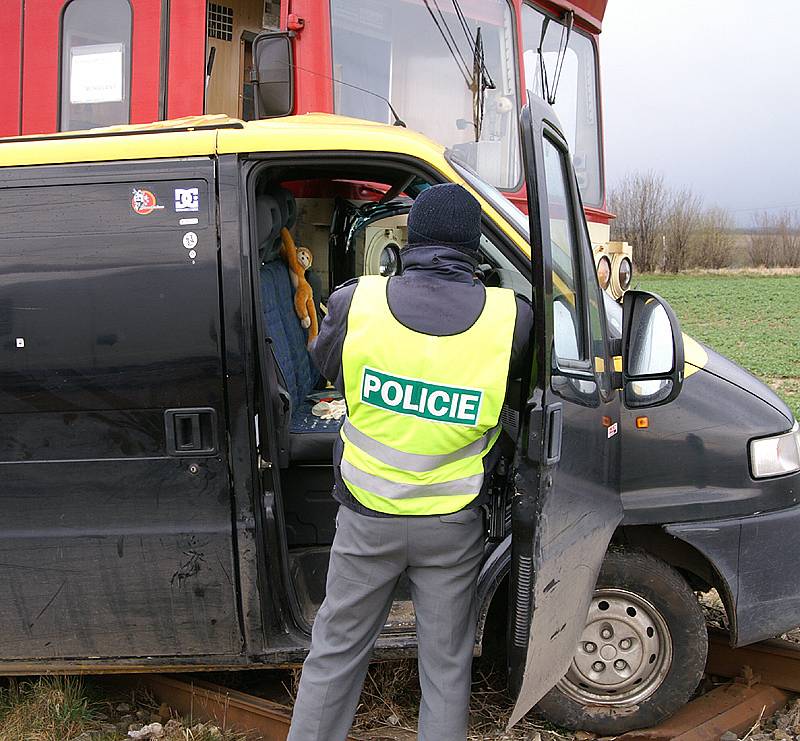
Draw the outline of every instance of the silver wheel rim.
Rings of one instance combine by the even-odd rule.
[[[661,685],[671,666],[673,653],[671,636],[665,620],[658,610],[648,600],[628,590],[607,588],[595,591],[589,610],[586,626],[579,642],[575,657],[566,675],[557,685],[563,693],[582,704],[625,705],[641,702],[652,695]]]

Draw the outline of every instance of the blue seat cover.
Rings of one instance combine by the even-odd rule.
[[[311,414],[313,403],[305,397],[320,386],[320,375],[314,366],[306,345],[307,335],[295,313],[293,298],[294,292],[287,266],[278,258],[263,264],[260,271],[261,298],[265,321],[265,329],[273,344],[273,351],[290,397],[292,414],[290,425],[290,433],[323,432],[337,432],[342,420],[324,420]]]
[[[291,399],[292,409],[297,409],[316,386],[319,380],[319,374],[314,368],[306,345],[307,335],[294,311],[293,290],[287,266],[279,259],[263,264],[260,271],[262,307],[264,314],[267,333],[272,340],[274,353],[284,378],[285,385]]]

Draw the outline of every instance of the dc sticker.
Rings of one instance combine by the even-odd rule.
[[[199,212],[199,190],[197,187],[184,189],[178,188],[174,189],[175,212],[179,213],[192,212]]]
[[[156,197],[151,191],[140,188],[135,188],[132,190],[131,207],[134,212],[141,215],[146,215],[151,213],[155,210],[163,209],[164,206],[157,203]]]

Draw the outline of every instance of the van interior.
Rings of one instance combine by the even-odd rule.
[[[258,294],[266,349],[263,362],[269,365],[264,375],[273,383],[262,406],[274,421],[280,470],[280,497],[290,574],[301,621],[310,625],[323,598],[330,545],[334,538],[337,503],[330,494],[333,487],[332,448],[343,419],[323,419],[311,411],[320,400],[341,397],[316,369],[307,350],[307,334],[295,312],[294,291],[289,268],[281,256],[281,228],[289,229],[296,246],[308,249],[314,258],[305,276],[312,287],[320,325],[325,315],[327,299],[339,284],[366,274],[394,275],[402,269],[402,252],[407,236],[406,218],[415,196],[431,184],[422,175],[394,165],[338,164],[334,165],[269,165],[251,177],[251,238],[258,247]],[[503,285],[521,290],[529,283],[496,245],[497,238],[484,234],[479,275],[487,285]],[[391,632],[413,631],[413,612],[407,585],[400,581],[386,629]]]

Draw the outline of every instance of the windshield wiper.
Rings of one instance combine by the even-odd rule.
[[[475,130],[475,142],[480,140],[484,116],[485,100],[485,93],[487,89],[495,89],[496,87],[485,66],[481,27],[477,28],[473,58],[473,80],[472,84],[473,100],[473,122]]]
[[[550,20],[550,16],[545,16],[542,26],[538,51],[543,98],[551,105],[555,105],[557,90],[574,21],[574,12],[570,10],[565,13],[564,22],[561,26],[561,32],[554,71],[552,91],[551,89],[543,54],[544,43]]]

